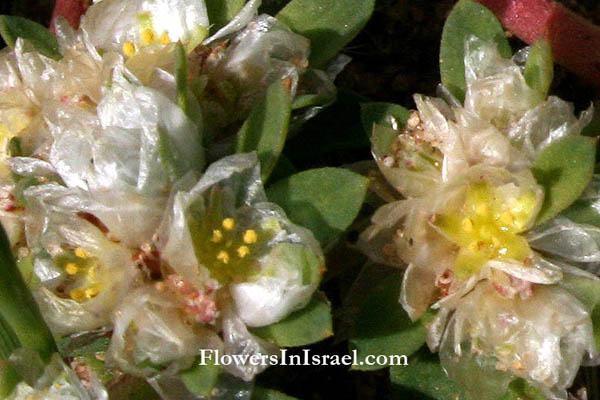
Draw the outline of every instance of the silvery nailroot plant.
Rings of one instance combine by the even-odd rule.
[[[250,365],[200,365],[197,357],[203,349],[219,350],[225,354],[277,354],[279,347],[302,346],[332,335],[330,305],[317,289],[326,265],[322,249],[354,221],[366,192],[365,178],[343,169],[323,168],[292,174],[264,188],[271,173],[275,173],[291,122],[296,127],[335,98],[334,76],[345,61],[334,56],[362,27],[372,12],[373,2],[340,1],[324,9],[319,1],[293,0],[274,17],[260,13],[261,1],[226,1],[216,7],[214,1],[99,0],[89,7],[76,30],[59,18],[55,23],[56,37],[35,23],[15,17],[0,16],[0,32],[10,47],[0,53],[0,172],[2,209],[0,295],[0,397],[12,399],[65,399],[160,398],[249,397],[252,392],[252,379],[266,367]],[[324,193],[315,188],[332,181],[344,189]],[[274,395],[263,388],[258,395]],[[332,41],[325,32],[336,32]],[[317,9],[321,18],[311,18]]]
[[[390,378],[402,393],[421,393],[436,399],[468,398],[473,399],[567,399],[567,393],[581,365],[597,365],[599,347],[597,309],[600,298],[600,279],[595,275],[600,257],[599,228],[584,216],[598,199],[598,185],[595,173],[596,140],[581,134],[591,119],[592,107],[575,116],[572,105],[548,93],[553,74],[549,44],[541,41],[513,55],[500,24],[489,10],[469,0],[459,1],[446,21],[441,43],[440,66],[442,81],[437,98],[415,94],[416,111],[410,112],[396,105],[378,104],[365,106],[365,120],[372,124],[372,151],[377,167],[372,188],[386,202],[374,213],[370,225],[361,235],[357,245],[375,263],[403,268],[403,275],[382,279],[358,310],[349,345],[363,355],[378,351],[413,355],[411,367],[391,367]],[[358,281],[380,274],[377,265],[367,265]],[[427,350],[418,350],[425,343],[432,352],[437,352],[450,381]],[[385,312],[369,312],[377,303]]]

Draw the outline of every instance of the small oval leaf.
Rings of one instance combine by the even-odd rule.
[[[210,30],[214,33],[224,26],[236,16],[242,8],[244,6],[245,0],[205,0],[206,8],[211,26]]]
[[[375,0],[293,0],[276,15],[277,19],[284,23],[295,32],[311,40],[311,53],[309,61],[312,67],[319,68],[325,66],[348,43],[359,33],[371,16],[374,8]]]
[[[403,399],[414,398],[432,400],[455,400],[464,398],[464,393],[457,384],[448,377],[440,364],[438,356],[431,353],[428,349],[424,348],[409,358],[409,366],[394,366],[390,367],[390,378],[392,385],[393,399]]]
[[[360,175],[341,168],[323,168],[304,171],[277,182],[267,189],[267,194],[270,200],[283,208],[292,222],[310,229],[324,248],[332,242],[350,226],[359,213],[366,195],[368,186],[368,179]]]
[[[533,174],[539,184],[544,188],[545,194],[544,202],[537,218],[537,225],[553,217],[571,205],[582,193],[592,178],[595,163],[596,141],[592,138],[581,136],[568,136],[554,142],[544,149],[536,159],[532,168]]]
[[[200,358],[197,358],[195,364],[190,368],[184,371],[180,372],[180,376],[184,384],[189,391],[200,396],[210,396],[217,383],[221,368],[213,362],[212,358],[207,358],[207,362],[203,364],[200,363]]]
[[[597,200],[585,200],[581,199],[576,201],[561,213],[561,215],[566,217],[572,221],[577,223],[595,225],[593,226],[600,227],[600,211],[598,208]]]
[[[546,99],[553,79],[553,64],[552,53],[550,45],[546,40],[539,40],[530,48],[530,52],[525,65],[524,76],[528,85],[538,93],[540,100]]]
[[[401,128],[405,125],[410,115],[410,111],[402,106],[390,103],[380,102],[370,102],[360,104],[361,110],[361,121],[364,129],[368,136],[371,136],[374,124],[383,125],[393,129]]]
[[[307,345],[317,342],[333,335],[331,307],[325,296],[321,293],[317,293],[305,308],[291,314],[280,322],[268,326],[251,329],[252,333],[281,347],[294,347]]]
[[[276,164],[286,140],[291,112],[291,96],[286,81],[282,80],[273,83],[267,91],[265,99],[253,108],[249,116],[237,134],[236,152],[241,153],[256,151],[261,165],[261,174],[263,181],[267,180]]]
[[[510,46],[499,21],[489,9],[471,0],[460,0],[454,7],[446,20],[442,34],[440,53],[440,68],[442,84],[460,101],[464,100],[466,88],[464,58],[465,52],[465,39],[470,35],[474,35],[484,41],[495,42],[501,55],[507,58],[512,54]]]
[[[370,365],[366,364],[366,357],[382,355],[391,356],[410,356],[425,344],[426,336],[426,328],[420,321],[412,322],[407,314],[399,303],[401,280],[400,273],[393,273],[383,281],[372,287],[362,303],[354,321],[349,340],[351,350],[356,350],[358,365],[354,365],[351,369],[362,370],[372,370],[384,368],[383,364]]]
[[[22,38],[30,42],[38,52],[52,59],[60,59],[61,57],[57,40],[45,27],[33,21],[20,17],[4,15],[0,15],[0,34],[9,47],[14,47],[18,37]]]

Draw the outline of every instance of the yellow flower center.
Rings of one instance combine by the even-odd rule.
[[[104,288],[103,284],[97,281],[96,270],[98,263],[98,259],[89,255],[84,249],[79,247],[71,251],[64,252],[56,258],[56,262],[66,273],[68,277],[67,284],[67,291],[70,298],[76,301],[81,302],[85,301],[97,296]]]
[[[526,239],[520,235],[534,215],[538,201],[534,192],[530,191],[509,198],[497,188],[485,183],[470,184],[466,191],[465,201],[460,209],[436,216],[434,224],[459,248],[454,267],[455,275],[461,279],[466,279],[479,271],[484,264],[491,260],[514,260],[518,262],[524,262],[529,256],[531,251]]]

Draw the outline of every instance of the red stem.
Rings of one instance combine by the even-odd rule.
[[[52,33],[55,33],[55,19],[60,16],[65,18],[74,29],[78,29],[81,17],[85,12],[91,3],[91,0],[56,0],[55,5],[50,24],[50,29]]]
[[[551,45],[554,59],[560,64],[600,89],[600,28],[556,2],[548,0],[475,0],[492,10],[498,17],[507,29],[529,44],[543,38],[547,39]]]

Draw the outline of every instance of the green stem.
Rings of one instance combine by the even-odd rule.
[[[12,329],[0,314],[0,360],[7,360],[13,352],[15,350],[20,347],[19,341],[16,335]]]
[[[54,339],[40,312],[39,308],[23,279],[17,267],[4,229],[0,226],[0,316],[3,320],[2,326],[9,325],[21,346],[38,352],[43,361],[49,361],[52,355],[57,349]],[[6,335],[8,345],[15,339]]]

